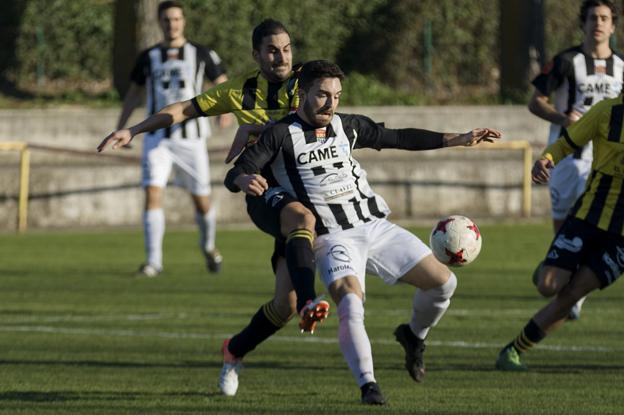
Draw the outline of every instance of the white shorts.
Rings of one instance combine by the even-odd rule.
[[[209,162],[205,139],[172,139],[156,138],[145,136],[142,159],[142,183],[143,187],[151,186],[166,187],[172,168],[174,173],[174,184],[184,188],[194,195],[205,196],[210,194]]]
[[[568,156],[559,162],[552,171],[549,183],[549,187],[551,199],[552,218],[556,220],[563,220],[578,198],[584,192],[588,176],[591,170],[591,161],[582,159],[578,159]]]
[[[380,276],[386,284],[394,284],[425,257],[431,254],[429,247],[413,234],[402,228],[384,219],[377,219],[351,229],[319,236],[315,241],[315,250],[317,266],[319,270],[321,279],[327,288],[335,281],[348,276],[354,276],[358,278],[363,291],[365,291],[365,272]]]

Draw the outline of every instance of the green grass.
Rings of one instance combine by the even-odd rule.
[[[246,357],[239,392],[235,398],[222,397],[215,388],[221,364],[219,349],[223,338],[241,329],[260,305],[271,298],[273,281],[268,260],[272,246],[270,240],[258,231],[222,231],[217,238],[225,258],[224,271],[218,278],[205,273],[193,231],[169,231],[165,243],[165,273],[161,278],[144,280],[130,278],[143,256],[140,230],[120,230],[97,232],[34,232],[24,235],[0,234],[0,413],[5,414],[241,414],[354,414],[369,413],[402,414],[621,414],[624,378],[624,329],[620,319],[624,292],[621,283],[590,297],[580,321],[566,325],[524,358],[532,371],[518,374],[502,373],[492,370],[498,349],[514,337],[543,302],[530,282],[531,272],[544,253],[551,237],[549,225],[483,226],[485,241],[480,258],[468,268],[457,270],[459,286],[449,312],[429,336],[427,353],[428,375],[425,384],[414,384],[402,367],[402,352],[391,333],[396,325],[409,319],[412,291],[408,286],[389,287],[369,277],[366,325],[373,344],[377,380],[390,402],[386,408],[365,408],[358,403],[359,392],[335,341],[337,321],[334,313],[312,338],[300,335],[294,322]],[[414,229],[419,236],[426,239],[425,229]]]

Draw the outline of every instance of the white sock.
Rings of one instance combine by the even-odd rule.
[[[143,216],[144,232],[144,241],[146,254],[148,263],[160,269],[162,268],[162,244],[165,231],[165,219],[163,209],[151,209],[144,212]]]
[[[206,214],[202,214],[197,211],[195,217],[199,230],[199,246],[202,251],[213,251],[215,248],[216,224],[216,209],[213,205]]]
[[[452,272],[447,282],[439,287],[434,288],[424,291],[419,289],[415,294],[413,300],[413,313],[412,318],[409,324],[412,331],[417,337],[423,340],[425,339],[431,327],[436,325],[449,307],[451,298],[457,285],[457,278]]]
[[[372,352],[369,339],[365,330],[364,323],[364,309],[362,300],[355,293],[349,293],[343,297],[338,306],[339,327],[338,334],[340,347],[344,357],[348,364],[356,381],[360,387],[369,382],[375,382],[373,366]]]

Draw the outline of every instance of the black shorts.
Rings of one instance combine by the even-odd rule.
[[[595,273],[601,283],[601,289],[614,283],[624,272],[624,236],[603,230],[594,225],[575,217],[568,216],[553,241],[544,260],[544,265],[556,267],[574,272],[581,266],[587,266]]]
[[[284,190],[280,188],[270,188],[265,193],[265,195],[257,197],[246,195],[247,211],[252,221],[259,229],[275,238],[274,251],[271,260],[274,273],[276,270],[277,259],[280,257],[285,257],[285,237],[281,234],[280,221],[280,211],[289,203],[298,201]]]

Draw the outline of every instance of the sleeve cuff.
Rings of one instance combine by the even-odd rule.
[[[207,115],[201,108],[198,102],[196,97],[195,97],[191,99],[191,103],[195,109],[197,113],[203,116],[207,116]]]

